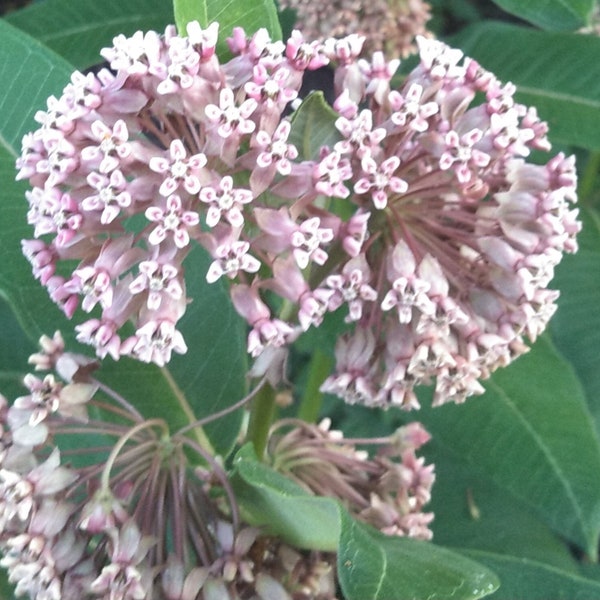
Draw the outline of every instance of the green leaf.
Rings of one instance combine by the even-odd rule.
[[[548,122],[550,128],[549,139],[555,143],[581,146],[588,149],[600,149],[600,75],[598,57],[600,53],[600,37],[575,34],[541,32],[526,28],[491,22],[486,22],[469,28],[452,42],[461,47],[467,55],[472,57],[504,81],[511,81],[517,85],[517,99],[524,104],[537,107],[540,117]]]
[[[497,588],[497,581],[488,569],[455,553],[428,543],[385,536],[365,525],[358,523],[335,501],[329,498],[313,496],[292,481],[257,460],[250,444],[241,449],[234,460],[233,487],[244,518],[251,524],[262,527],[296,547],[332,551],[338,549],[338,572],[346,600],[404,600],[408,598],[451,598],[455,600],[483,597]]]
[[[291,480],[258,461],[251,445],[247,445],[238,452],[234,461],[235,470],[232,482],[237,499],[245,518],[251,524],[263,527],[269,532],[280,537],[295,547],[329,551],[337,550],[340,533],[340,508],[336,501],[329,498],[313,496]]]
[[[589,23],[589,19],[595,4],[594,0],[526,0],[492,0],[496,4],[508,12],[544,29],[556,31],[568,31],[578,29]]]
[[[317,159],[322,146],[332,146],[342,138],[335,126],[335,122],[339,115],[326,103],[323,92],[319,91],[310,94],[293,114],[291,130],[288,141],[296,146],[300,159],[309,160]]]
[[[596,211],[586,210],[579,213],[584,226],[578,237],[579,250],[576,254],[567,256],[557,268],[554,283],[562,292],[558,303],[559,307],[551,322],[551,330],[557,347],[573,366],[586,392],[588,404],[595,418],[597,429],[600,435],[600,354],[598,350],[600,346],[600,216]]]
[[[499,590],[490,597],[494,600],[560,600],[597,600],[600,596],[600,583],[526,558],[518,558],[487,552],[470,550],[466,551],[461,551],[461,553],[487,566],[497,574],[501,583]]]
[[[163,417],[175,429],[220,410],[240,400],[245,395],[246,350],[244,325],[232,307],[225,284],[207,285],[205,276],[211,258],[198,246],[185,260],[188,293],[193,300],[179,326],[185,337],[189,350],[186,356],[175,356],[168,368],[163,369],[123,358],[116,363],[107,358],[99,376],[136,406],[147,417]],[[20,239],[33,236],[26,222],[27,205],[23,197],[25,185],[14,181],[15,174],[14,161],[20,150],[20,138],[36,125],[31,117],[37,109],[45,108],[45,98],[51,94],[60,95],[61,89],[69,79],[71,68],[64,60],[22,32],[0,20],[0,83],[5,91],[0,98],[0,144],[0,184],[3,191],[3,218],[0,224],[0,294],[5,297],[30,339],[35,343],[42,333],[51,334],[57,329],[61,329],[73,350],[77,350],[73,337],[74,322],[69,322],[49,299],[45,290],[33,279],[29,265],[21,254]],[[207,427],[213,445],[218,452],[228,453],[239,431],[242,416],[239,411]],[[4,339],[1,343],[10,344],[10,340]]]
[[[166,0],[104,0],[100,3],[96,0],[48,0],[34,3],[24,9],[10,13],[6,18],[8,22],[26,32],[40,41],[72,63],[79,70],[104,62],[98,51],[104,47],[111,46],[113,38],[120,33],[129,36],[139,30],[152,30],[163,31],[166,25],[173,22],[172,5]]]
[[[4,600],[9,600],[14,597],[14,586],[8,582],[8,574],[4,569],[0,569],[0,597]]]
[[[12,311],[7,302],[0,298],[0,330],[2,334],[0,341],[0,393],[9,398],[13,398],[24,394],[24,389],[22,381],[27,369],[27,358],[38,349],[25,334],[15,319]]]
[[[209,23],[207,9],[206,0],[173,0],[173,6],[176,24],[179,35],[186,36],[186,27],[189,22],[194,21],[198,21],[201,27],[206,27]]]
[[[206,0],[208,22],[220,22],[220,39],[222,44],[226,36],[230,36],[234,27],[243,27],[247,34],[251,35],[261,28],[265,28],[270,35],[272,40],[281,40],[282,35],[274,0],[254,0],[250,3],[246,0]]]
[[[431,525],[435,542],[443,546],[487,551],[531,559],[569,571],[578,572],[579,566],[567,544],[532,512],[527,505],[496,484],[491,477],[472,465],[468,465],[448,447],[441,444],[436,436],[422,450],[429,464],[434,463],[436,476],[431,502],[424,508],[429,512],[434,512],[435,518]]]
[[[540,339],[531,351],[508,368],[498,370],[486,384],[487,393],[482,397],[475,398],[460,406],[444,406],[423,412],[420,416],[432,435],[469,464],[486,472],[501,487],[530,506],[544,522],[595,558],[600,530],[600,445],[578,381],[569,365],[556,351],[547,339]]]
[[[20,251],[20,239],[31,237],[32,232],[26,221],[25,183],[15,183],[15,160],[20,153],[21,139],[26,132],[36,127],[33,117],[36,111],[46,107],[46,98],[52,94],[59,95],[73,70],[68,63],[33,39],[0,19],[0,84],[3,90],[0,100],[0,186],[2,192],[2,212],[0,244],[0,292],[18,316],[22,327],[33,341],[37,341],[42,333],[52,334],[56,328],[64,327],[67,321],[57,308],[51,306],[46,293],[30,274],[30,267]],[[44,312],[48,313],[43,323],[36,322]]]
[[[342,529],[338,554],[338,577],[346,600],[368,600],[446,599],[450,598],[454,600],[481,598],[488,595],[498,588],[498,579],[489,569],[456,553],[429,543],[410,539],[386,536],[342,514]]]
[[[234,27],[243,27],[247,35],[251,35],[261,28],[265,28],[270,35],[272,40],[281,40],[282,34],[275,5],[273,0],[254,0],[250,3],[246,0],[173,0],[176,23],[180,35],[185,35],[187,23],[192,20],[198,20],[201,26],[205,27],[214,22],[219,22],[219,41],[217,47],[217,54],[222,58],[230,54],[225,38],[230,37]]]

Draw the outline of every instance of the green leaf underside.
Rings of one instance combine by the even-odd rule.
[[[46,45],[69,61],[79,70],[104,62],[98,51],[104,47],[111,46],[113,38],[120,33],[129,36],[139,30],[145,31],[150,30],[163,31],[166,25],[173,22],[172,6],[168,0],[103,0],[99,2],[95,0],[48,0],[31,4],[24,9],[10,13],[6,18],[8,22],[26,32]]]
[[[575,145],[594,150],[600,149],[600,80],[597,76],[598,57],[600,53],[600,38],[575,34],[542,32],[501,23],[487,22],[470,27],[453,41],[469,56],[478,61],[503,81],[512,81],[517,87],[517,101],[537,108],[541,118],[549,123],[549,139],[557,144]]]
[[[332,146],[342,138],[334,123],[339,116],[325,101],[323,92],[319,91],[310,94],[293,114],[292,125],[288,141],[297,147],[300,159],[307,160],[317,160],[322,146]]]
[[[520,358],[508,368],[498,370],[486,384],[487,393],[482,397],[471,399],[461,406],[444,406],[423,412],[420,417],[433,436],[473,467],[487,473],[498,485],[529,505],[545,523],[583,549],[592,557],[596,556],[600,522],[600,445],[578,381],[569,366],[546,339],[540,339],[529,353]]]
[[[557,347],[572,364],[586,392],[588,404],[595,418],[596,428],[600,435],[600,336],[600,216],[596,211],[584,210],[579,213],[584,226],[578,237],[579,249],[575,255],[566,256],[557,269],[553,284],[562,291],[558,303],[559,307],[551,322],[551,329]]]
[[[338,562],[338,576],[345,600],[391,600],[426,599],[431,600],[480,598],[488,595],[498,588],[498,579],[489,569],[458,554],[427,542],[422,542],[410,539],[385,536],[369,527],[343,515]]]
[[[590,579],[528,559],[481,551],[469,550],[459,550],[462,554],[485,565],[497,574],[501,583],[499,590],[489,598],[496,600],[596,600],[600,597],[600,583]]]
[[[258,461],[251,446],[247,445],[239,451],[234,461],[235,475],[233,482],[237,500],[242,508],[244,514],[251,524],[265,527],[270,533],[280,536],[289,543],[297,547],[333,551],[337,548],[340,534],[340,508],[334,500],[311,495],[297,484],[264,464]]]
[[[242,322],[231,305],[226,287],[217,283],[210,286],[204,281],[210,258],[201,248],[195,248],[184,262],[189,295],[193,298],[179,326],[189,347],[185,357],[175,356],[167,371],[124,358],[116,362],[108,357],[98,376],[134,404],[147,417],[162,417],[175,429],[236,402],[245,394],[244,374],[246,370],[245,332]],[[31,116],[38,110],[46,108],[45,98],[52,94],[59,96],[73,69],[61,58],[19,30],[0,21],[0,76],[5,92],[0,98],[0,112],[9,117],[0,121],[0,182],[3,192],[3,235],[0,239],[0,294],[5,297],[31,340],[35,343],[42,333],[50,335],[57,329],[62,330],[71,350],[82,351],[74,342],[74,325],[91,316],[78,311],[73,321],[68,321],[57,307],[51,302],[45,289],[33,279],[29,265],[21,253],[20,239],[32,237],[33,233],[26,221],[27,204],[24,198],[26,184],[15,181],[14,159],[20,152],[20,142],[23,134],[37,127]],[[238,412],[207,427],[216,451],[225,453],[230,450],[238,433],[242,415]]]
[[[496,4],[508,12],[544,29],[556,31],[568,31],[578,29],[587,24],[594,5],[594,0],[492,0]]]

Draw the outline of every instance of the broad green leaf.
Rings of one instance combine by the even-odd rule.
[[[600,432],[600,249],[600,216],[596,211],[586,210],[579,213],[584,226],[578,237],[579,249],[576,254],[565,257],[563,261],[557,268],[553,284],[562,291],[558,303],[559,307],[551,322],[551,330],[557,347],[572,364],[586,392],[589,407],[594,415],[598,432]]]
[[[8,583],[8,578],[7,573],[4,569],[0,569],[0,597],[4,600],[9,600],[14,597],[14,586]]]
[[[447,547],[480,550],[517,557],[527,558],[560,568],[565,571],[578,572],[579,566],[567,544],[534,514],[527,505],[496,484],[489,476],[473,465],[466,465],[449,447],[442,445],[435,436],[421,451],[429,463],[434,463],[436,478],[432,492],[432,501],[424,508],[428,512],[433,512],[435,516],[431,526],[435,543]]]
[[[498,485],[530,506],[544,522],[588,553],[592,558],[596,558],[600,523],[600,444],[579,383],[568,363],[560,357],[548,340],[540,339],[531,351],[508,368],[498,370],[486,384],[486,395],[472,399],[461,406],[448,405],[426,411],[420,416],[432,435],[469,464],[486,472]]]
[[[220,47],[225,48],[224,39],[230,35],[234,27],[243,27],[247,34],[252,34],[261,28],[265,28],[270,35],[272,40],[281,40],[282,35],[274,0],[254,0],[250,2],[246,0],[206,0],[208,22],[220,22]]]
[[[173,22],[172,4],[167,0],[103,0],[99,2],[95,0],[46,0],[42,2],[33,3],[24,9],[10,13],[6,18],[7,21],[31,35],[71,62],[79,70],[104,62],[98,51],[104,47],[110,46],[114,37],[119,34],[129,36],[139,30],[145,31],[152,30],[163,31],[166,25]]]
[[[439,600],[451,598],[455,600],[483,598],[498,588],[498,581],[494,573],[487,568],[456,553],[427,542],[382,535],[375,530],[352,519],[348,515],[342,514],[342,529],[338,554],[338,576],[345,600],[397,600],[418,599]]]
[[[176,356],[168,368],[163,369],[126,359],[116,362],[106,358],[99,376],[136,406],[147,417],[162,416],[174,429],[219,410],[241,399],[245,393],[246,354],[244,325],[232,308],[225,285],[217,284],[210,286],[204,281],[210,258],[202,249],[197,248],[190,253],[185,263],[188,293],[193,299],[180,326],[189,348],[187,356]],[[3,211],[0,241],[0,294],[5,297],[31,340],[36,342],[42,333],[50,334],[61,328],[73,351],[77,349],[73,341],[74,322],[69,322],[48,298],[46,291],[33,279],[29,265],[21,254],[20,239],[32,237],[32,231],[26,222],[27,206],[23,196],[26,185],[14,182],[14,161],[20,150],[20,140],[23,134],[36,126],[31,116],[37,109],[45,108],[45,98],[51,94],[59,95],[72,70],[65,61],[22,32],[0,21],[0,83],[5,91],[0,98],[0,113],[5,117],[0,122],[0,183],[2,191]],[[238,433],[241,417],[239,411],[207,428],[214,447],[220,452],[228,453]],[[79,322],[83,315],[76,315],[74,321]]]
[[[8,303],[0,297],[0,329],[1,333],[0,342],[0,394],[11,400],[25,392],[22,381],[24,375],[29,370],[27,360],[32,353],[37,351],[36,347],[19,326]]]
[[[189,22],[194,21],[198,21],[201,27],[206,27],[209,23],[207,9],[206,0],[173,0],[173,6],[175,21],[179,35],[186,36],[186,27]]]
[[[254,0],[250,2],[246,0],[173,0],[176,23],[181,36],[185,34],[187,23],[192,20],[198,20],[201,26],[205,27],[213,22],[219,22],[219,41],[217,47],[217,53],[222,58],[228,55],[229,51],[226,40],[231,34],[234,27],[242,27],[247,35],[251,35],[261,28],[265,28],[273,40],[281,40],[282,34],[276,8],[273,0]]]
[[[500,579],[500,589],[491,596],[491,600],[597,600],[600,596],[600,583],[526,558],[519,558],[488,552],[470,550],[466,551],[461,550],[461,553],[493,570]]]
[[[508,12],[544,29],[556,31],[567,31],[579,29],[588,23],[595,3],[593,0],[492,0],[496,4]]]
[[[540,117],[549,123],[549,140],[560,144],[581,146],[588,149],[600,149],[600,69],[598,59],[600,55],[600,37],[566,33],[549,33],[500,23],[488,22],[470,27],[452,42],[461,47],[467,55],[472,57],[504,81],[512,81],[517,87],[517,99],[524,104],[537,107]]]
[[[280,537],[296,547],[328,551],[333,551],[337,549],[340,533],[340,508],[336,502],[329,498],[313,496],[291,480],[258,461],[251,446],[247,445],[238,452],[234,461],[234,476],[232,481],[237,500],[244,516],[251,524],[263,527],[269,532]]]
[[[33,234],[26,222],[25,184],[15,182],[15,160],[20,153],[22,136],[36,125],[32,117],[37,110],[46,108],[46,98],[52,94],[60,94],[73,69],[67,62],[19,30],[0,20],[0,83],[4,92],[0,95],[0,186],[2,197],[2,211],[0,245],[0,292],[16,313],[22,326],[33,342],[43,333],[52,334],[56,328],[64,328],[67,321],[56,308],[51,307],[46,293],[32,277],[30,267],[21,252],[20,240]],[[46,322],[36,320],[47,312]]]
[[[296,146],[300,159],[309,160],[317,159],[322,146],[331,146],[342,138],[335,126],[335,121],[339,116],[327,103],[321,91],[311,93],[294,113],[292,119],[292,126],[288,141]]]

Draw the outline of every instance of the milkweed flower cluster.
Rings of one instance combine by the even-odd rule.
[[[0,566],[6,569],[18,596],[26,595],[33,600],[109,599],[114,600],[195,600],[253,598],[260,600],[335,600],[334,555],[299,550],[242,522],[228,476],[219,462],[183,431],[171,435],[162,419],[145,419],[126,401],[91,377],[96,364],[88,358],[65,352],[61,336],[51,338],[43,338],[43,351],[32,358],[37,367],[53,371],[40,378],[31,374],[24,379],[29,393],[16,399],[12,406],[0,395]]]
[[[428,526],[435,516],[422,510],[431,498],[431,489],[435,480],[434,465],[426,465],[424,457],[417,458],[416,451],[431,438],[420,423],[414,422],[399,429],[395,435],[380,439],[366,439],[360,440],[344,439],[342,431],[330,430],[331,422],[327,419],[316,425],[293,419],[284,419],[272,425],[266,457],[274,468],[287,476],[315,495],[339,499],[355,517],[371,525],[387,535],[406,536],[417,539],[431,540],[433,534]],[[372,457],[364,450],[356,449],[359,444],[379,444],[379,451]]]
[[[113,69],[86,75],[75,73],[60,98],[49,98],[47,111],[35,115],[41,127],[24,138],[18,178],[30,180],[28,221],[34,226],[36,239],[22,243],[37,277],[69,317],[80,307],[96,315],[77,326],[78,340],[94,345],[99,357],[128,355],[162,365],[187,347],[177,324],[188,304],[183,266],[193,244],[198,243],[213,257],[205,277],[210,284],[228,279],[234,308],[249,323],[248,352],[265,363],[310,327],[319,327],[328,312],[344,311],[347,328],[337,343],[335,370],[322,389],[367,406],[418,408],[414,386],[434,384],[434,403],[459,402],[483,389],[479,381],[526,350],[525,338],[536,340],[554,311],[557,292],[546,289],[564,252],[576,251],[575,161],[560,154],[541,165],[526,161],[532,150],[548,151],[547,128],[534,111],[516,102],[514,85],[501,83],[492,73],[439,41],[418,38],[420,62],[398,87],[391,81],[400,63],[376,52],[370,61],[360,57],[363,39],[357,35],[309,43],[296,30],[286,43],[271,40],[264,29],[250,37],[237,28],[229,42],[233,58],[221,64],[215,53],[217,24],[204,29],[191,22],[184,38],[169,27],[163,35],[151,32],[119,37],[102,53]],[[297,98],[305,73],[328,64],[333,71],[334,102],[326,142],[312,154],[305,146],[303,105]],[[122,339],[122,327],[132,320],[136,333]],[[284,311],[275,312],[274,296],[284,299]],[[57,265],[78,263],[67,276]]]

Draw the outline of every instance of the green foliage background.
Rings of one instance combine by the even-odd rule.
[[[600,535],[600,196],[600,38],[576,31],[592,25],[594,0],[498,0],[494,3],[434,0],[435,31],[502,78],[518,85],[518,100],[537,107],[542,118],[550,123],[550,138],[556,149],[578,154],[582,229],[579,252],[562,261],[553,284],[562,294],[550,330],[525,356],[486,383],[486,394],[461,405],[429,409],[426,391],[422,399],[425,409],[409,417],[421,420],[433,435],[425,455],[436,464],[434,544],[385,539],[353,521],[334,502],[320,502],[313,526],[299,528],[284,517],[290,514],[313,515],[316,500],[295,490],[245,449],[233,461],[237,489],[248,516],[303,546],[338,550],[340,582],[346,599],[462,598],[527,599],[600,599],[599,539]],[[60,328],[75,349],[72,328],[33,279],[20,250],[20,239],[32,236],[25,219],[24,185],[13,180],[22,135],[34,127],[33,113],[45,107],[45,97],[60,94],[73,69],[86,69],[97,62],[98,52],[118,33],[131,34],[139,29],[161,29],[175,18],[180,31],[192,17],[206,24],[217,18],[226,34],[237,24],[251,31],[266,25],[274,38],[282,35],[271,0],[178,0],[174,6],[164,0],[43,0],[0,19],[0,385],[7,398],[19,395],[27,358],[40,334]],[[186,260],[190,295],[195,298],[182,325],[191,352],[163,369],[126,360],[104,362],[101,376],[149,416],[164,416],[174,426],[188,422],[191,412],[200,418],[238,400],[245,394],[245,332],[240,320],[229,306],[226,289],[203,284],[207,258],[199,248]],[[345,407],[327,398],[323,408],[348,435],[383,435],[407,419],[404,414]],[[294,122],[294,141],[307,157],[334,134],[331,112],[319,95],[314,95]],[[215,449],[226,456],[233,448],[242,416],[239,412],[206,430]],[[318,342],[323,357],[332,356],[332,341],[314,334],[299,347],[308,355]],[[11,598],[10,586],[3,584],[3,596]]]

